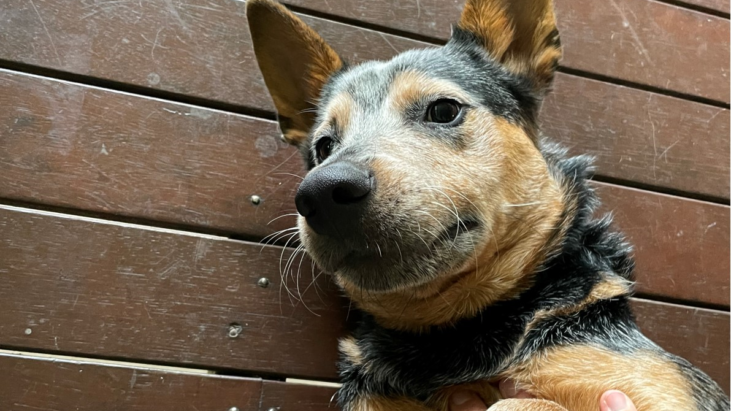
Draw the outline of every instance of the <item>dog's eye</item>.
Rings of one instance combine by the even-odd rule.
[[[321,137],[317,142],[315,147],[317,156],[318,162],[324,161],[331,153],[333,146],[333,140],[329,137]]]
[[[425,120],[429,122],[445,124],[453,122],[459,115],[462,108],[460,104],[454,100],[442,99],[434,102],[428,107]]]

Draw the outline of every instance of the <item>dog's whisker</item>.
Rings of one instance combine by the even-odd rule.
[[[283,270],[282,263],[287,247],[294,237],[300,234],[296,232],[289,236],[289,238],[283,247],[280,256],[279,264],[280,272],[280,277],[281,281],[280,286],[280,300],[281,298],[281,290],[282,286],[284,287],[290,297],[290,302],[291,299],[296,297],[289,288],[287,284],[287,278],[286,271]]]
[[[279,173],[273,173],[270,175],[283,175],[295,177],[301,180],[305,180],[303,176],[292,173],[285,172],[281,172]]]
[[[543,204],[544,203],[540,201],[536,201],[534,202],[525,203],[519,204],[505,204],[502,206],[507,207],[521,207],[535,205]]]
[[[300,214],[296,213],[288,213],[283,215],[282,215],[275,218],[269,221],[266,225],[268,225],[275,221],[279,220],[279,219],[291,216],[297,216]]]
[[[403,266],[404,262],[403,255],[400,247],[398,241],[394,241],[396,240],[393,241],[399,253],[401,265]]]
[[[301,256],[300,261],[296,275],[296,287],[299,297],[299,301],[305,309],[315,316],[320,317],[320,314],[316,313],[306,304],[305,300],[304,295],[309,287],[306,288],[304,292],[300,292],[299,281],[301,272],[301,268],[302,262],[306,254],[305,249],[304,251],[304,246],[300,246],[297,250],[301,251]]]
[[[453,242],[453,247],[455,247],[457,239],[459,235],[459,230],[464,224],[463,220],[460,218],[458,209],[456,205],[450,196],[439,188],[431,186],[427,186],[427,188],[445,196],[452,205],[453,210],[437,202],[433,202],[433,203],[442,207],[453,213],[452,214],[456,217],[457,221],[457,228]]]
[[[289,233],[298,229],[298,227],[292,227],[281,230],[280,230],[266,236],[260,240],[260,244],[264,246],[268,245],[271,243],[275,242],[275,238],[283,234]]]

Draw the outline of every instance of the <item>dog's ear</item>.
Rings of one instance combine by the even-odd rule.
[[[535,91],[544,92],[551,83],[561,55],[560,41],[555,19],[552,0],[468,0],[463,11],[458,27],[473,34],[491,56],[504,65],[509,71],[528,78],[533,84]]]
[[[248,0],[247,5],[247,18],[259,67],[277,109],[279,122],[283,135],[289,143],[298,145],[306,139],[315,119],[314,109],[323,87],[331,75],[342,67],[342,61],[335,51],[312,29],[282,5],[270,0]]]

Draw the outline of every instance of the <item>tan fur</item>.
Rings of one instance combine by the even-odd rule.
[[[680,373],[677,365],[661,357],[655,352],[639,352],[632,355],[616,353],[603,348],[585,345],[556,346],[506,372],[504,376],[512,379],[536,397],[552,400],[572,411],[596,411],[602,394],[611,389],[619,390],[627,394],[640,411],[697,410],[687,381]]]
[[[470,391],[474,393],[488,406],[498,402],[501,398],[498,388],[487,381],[478,381],[471,383],[448,387],[442,389],[438,392],[429,400],[428,405],[432,410],[446,411],[449,410],[449,403],[451,395],[458,391]]]
[[[355,400],[351,407],[351,411],[434,411],[422,403],[416,400],[405,398],[395,398],[377,397],[365,398],[366,397]]]
[[[347,358],[349,362],[355,365],[363,365],[363,359],[362,352],[355,341],[354,337],[347,337],[339,340],[339,351]]]
[[[416,138],[412,144],[384,142],[386,152],[395,153],[398,160],[414,157],[408,151],[418,144],[432,144],[444,154],[433,159],[415,158],[413,165],[405,161],[391,162],[384,160],[374,162],[372,167],[379,182],[379,190],[386,193],[390,190],[418,190],[422,182],[409,180],[410,175],[424,175],[438,168],[445,181],[435,181],[435,185],[444,188],[443,192],[463,194],[450,196],[458,207],[481,207],[480,214],[492,233],[484,244],[475,244],[475,258],[455,273],[448,273],[429,283],[387,293],[361,293],[357,286],[342,278],[337,278],[338,282],[361,308],[373,314],[384,326],[401,329],[416,330],[432,325],[447,324],[462,318],[474,315],[488,305],[514,296],[531,285],[529,274],[552,250],[546,247],[560,221],[563,210],[563,193],[555,181],[550,177],[547,165],[541,154],[522,129],[486,112],[472,112],[465,119],[464,129],[476,138],[474,149],[470,148],[451,154],[426,138]],[[428,90],[431,86],[416,77],[403,78],[392,92],[405,92],[407,96],[393,96],[395,106],[415,97],[412,87],[403,85],[408,81],[422,81],[422,87]],[[497,175],[495,186],[481,187],[474,185],[471,175]],[[413,205],[423,208],[429,203]],[[496,163],[489,165],[488,158]],[[425,201],[417,196],[415,201]],[[410,196],[402,196],[406,202]]]
[[[548,310],[543,310],[536,312],[531,322],[526,326],[525,335],[543,320],[553,317],[568,315],[579,312],[588,306],[599,301],[629,294],[632,287],[632,282],[613,274],[607,274],[603,281],[594,286],[587,297],[578,304],[571,306]]]
[[[471,391],[478,395],[488,406],[495,403],[501,398],[498,389],[493,385],[485,381],[477,382],[444,388],[434,395],[426,404],[416,400],[404,398],[366,397],[361,398],[356,401],[353,411],[448,411],[450,396],[455,392],[459,390],[466,390]],[[544,411],[543,409],[535,409],[535,411]],[[544,409],[547,411],[554,411],[554,409]]]
[[[390,86],[390,97],[391,107],[395,112],[402,113],[413,103],[422,99],[427,96],[443,98],[452,98],[461,102],[467,102],[471,100],[470,96],[456,84],[446,80],[432,78],[422,73],[412,71],[408,71],[397,74]]]
[[[342,135],[346,133],[350,124],[351,119],[355,110],[355,103],[351,96],[347,93],[343,92],[331,98],[330,101],[324,111],[325,115],[326,121],[319,125],[317,129],[313,130],[313,135],[320,135],[324,130],[328,129],[334,125],[338,128],[338,133]]]
[[[260,69],[278,112],[285,139],[292,144],[299,144],[307,137],[314,120],[314,115],[311,111],[320,96],[321,89],[332,74],[341,68],[343,63],[335,51],[313,30],[282,5],[270,0],[248,0],[247,5],[247,14],[255,52]]]
[[[552,401],[537,399],[507,399],[498,402],[486,411],[569,411],[567,409]]]
[[[535,84],[537,89],[544,89],[551,83],[557,63],[561,56],[560,48],[556,46],[557,42],[550,37],[556,28],[555,17],[551,0],[469,0],[466,4],[458,26],[477,35],[489,53],[514,73],[528,75]]]

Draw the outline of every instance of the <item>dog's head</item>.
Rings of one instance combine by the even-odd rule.
[[[521,273],[494,272],[494,259],[502,253],[504,262],[523,268],[532,261],[546,239],[530,240],[531,233],[547,231],[556,220],[543,221],[535,207],[560,208],[558,202],[547,205],[559,191],[537,147],[536,118],[542,98],[552,80],[561,53],[551,0],[469,0],[449,42],[443,47],[405,52],[386,62],[375,61],[348,67],[323,39],[284,7],[269,0],[248,0],[247,13],[258,62],[277,109],[283,136],[303,152],[309,170],[296,195],[300,235],[310,256],[326,271],[334,274],[341,285],[365,308],[375,312],[392,302],[402,301],[419,310],[416,300],[425,301],[447,294],[461,307],[456,315],[469,314],[469,307],[499,298],[522,282]],[[420,321],[425,324],[445,320],[431,316]],[[486,292],[475,301],[479,282]],[[460,289],[474,295],[465,299]]]

